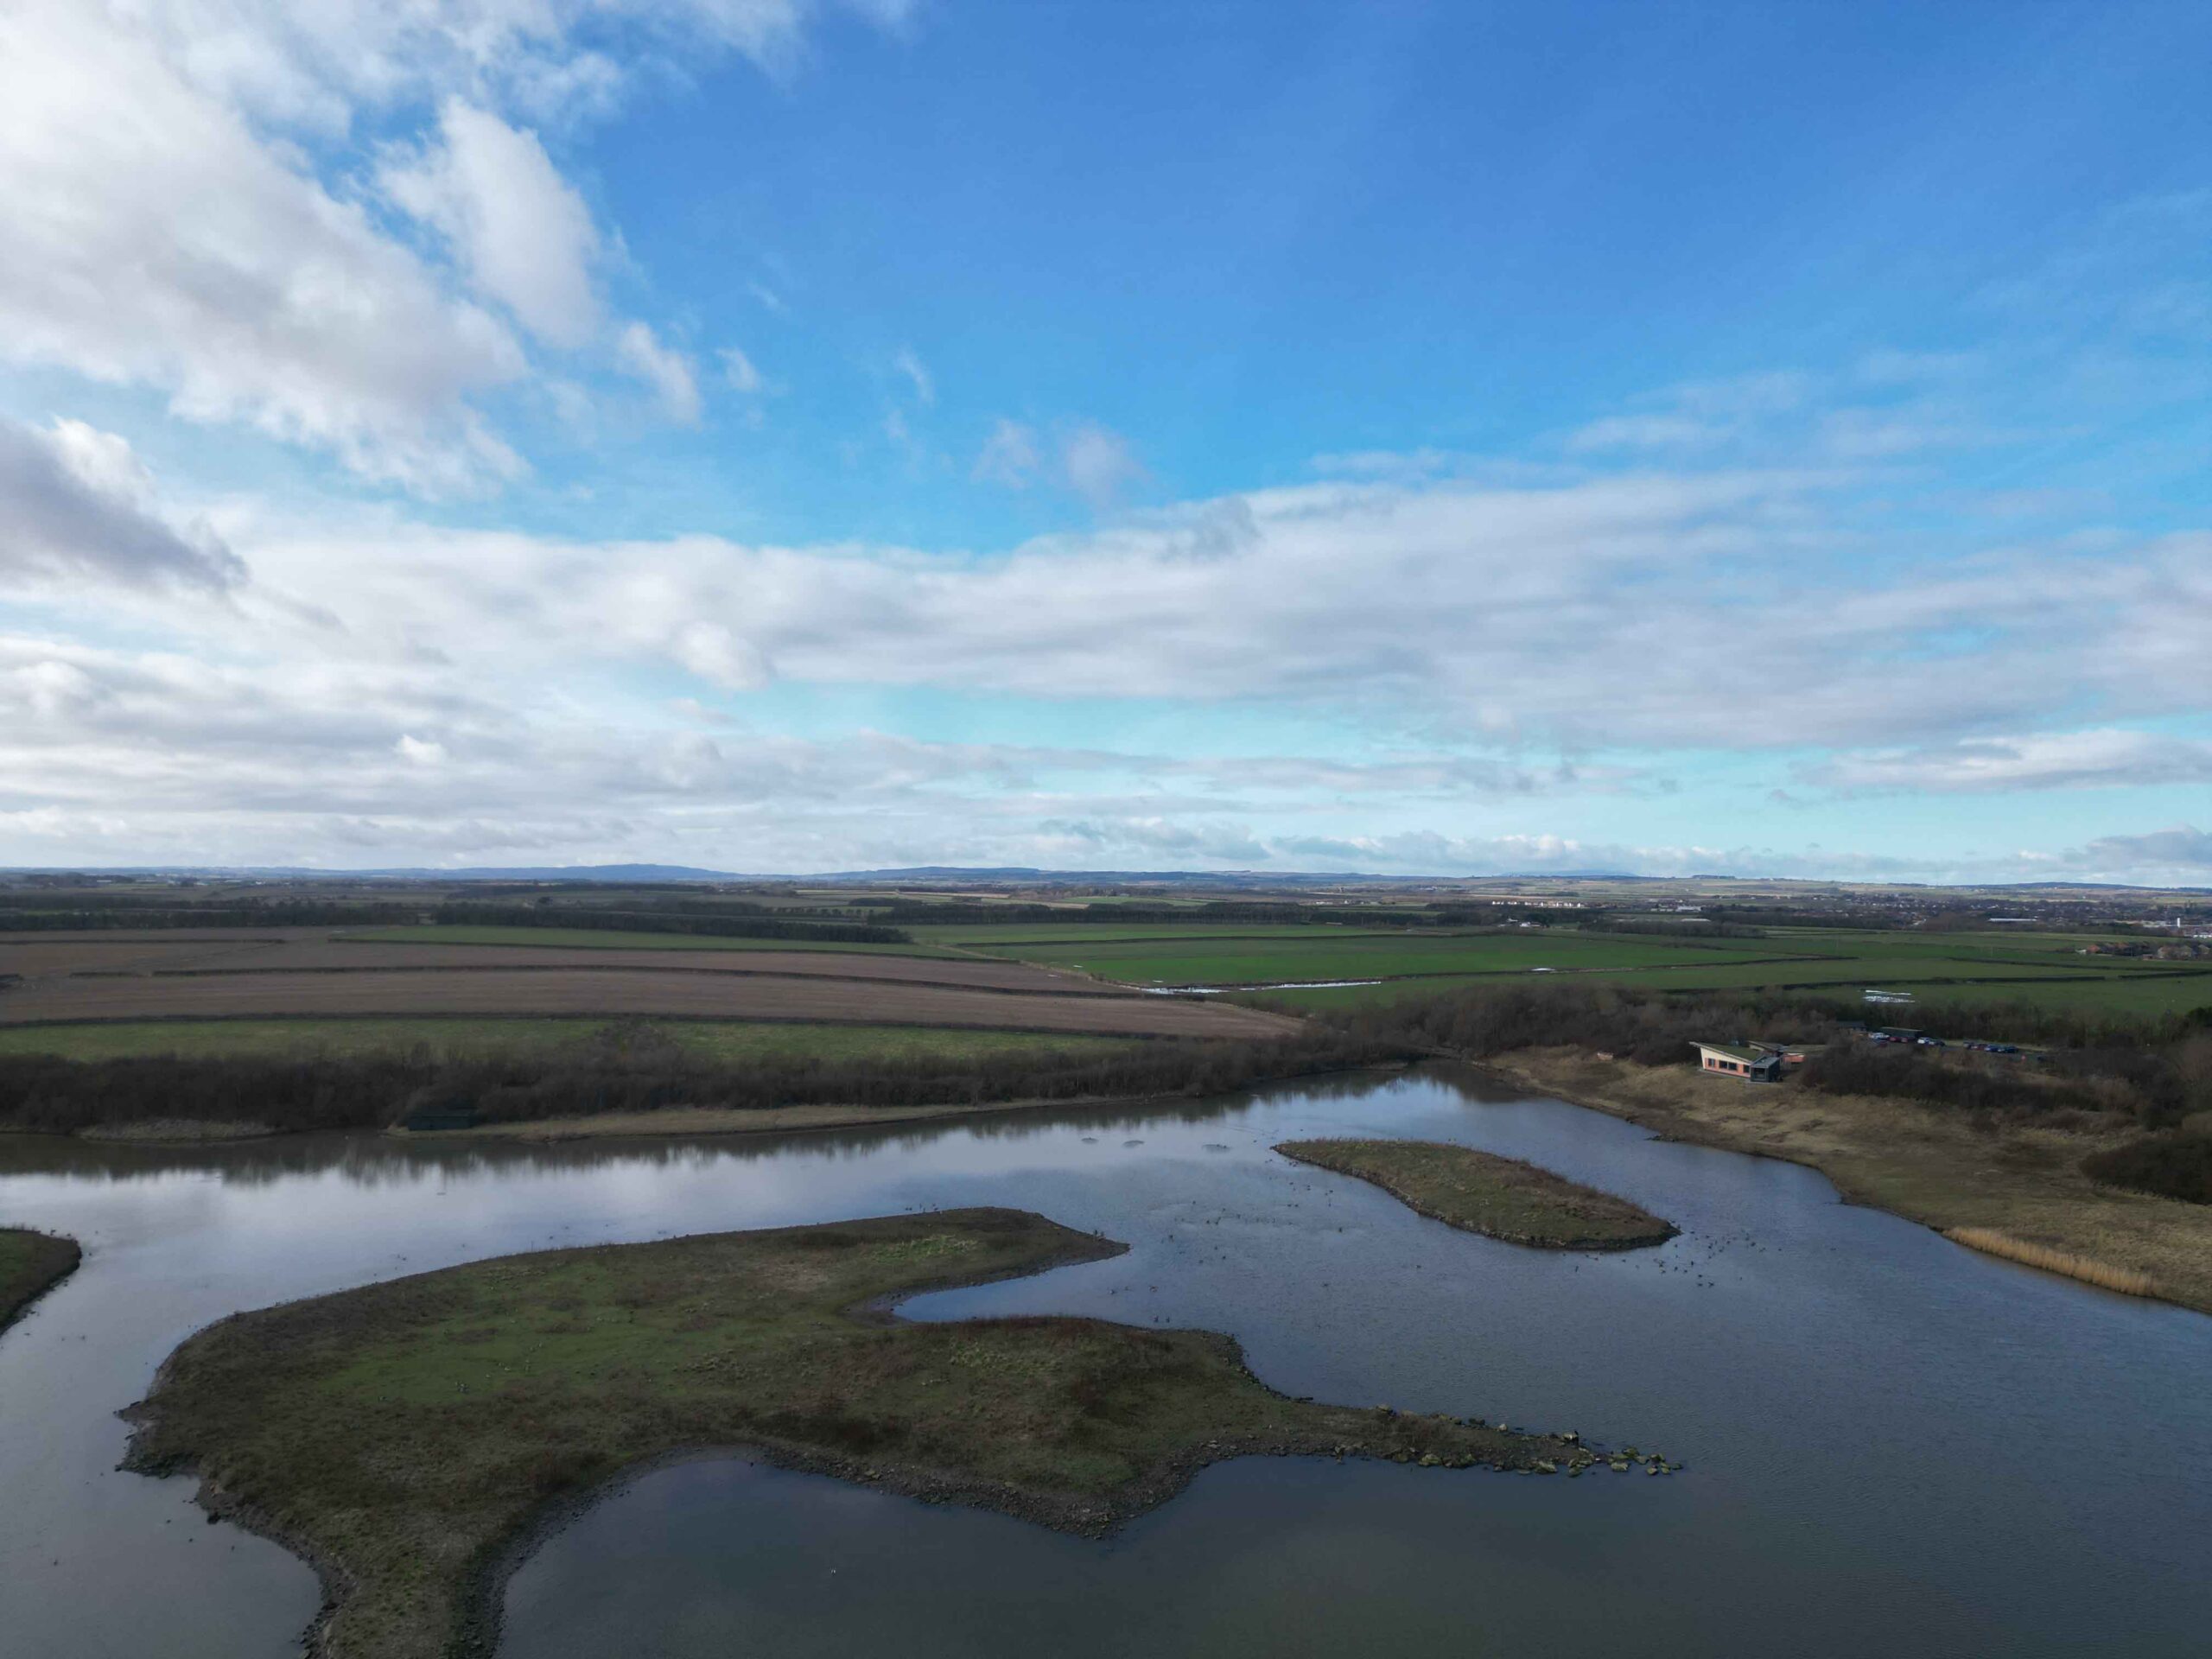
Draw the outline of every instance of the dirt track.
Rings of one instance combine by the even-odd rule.
[[[486,968],[480,970],[210,974],[46,978],[0,995],[0,1023],[284,1015],[642,1015],[936,1025],[1112,1034],[1215,1037],[1271,1036],[1298,1028],[1293,1020],[1217,1002],[1108,994],[1037,995],[982,987],[830,978],[821,974],[629,970],[582,967],[520,971]],[[906,959],[850,957],[830,960],[960,967]]]

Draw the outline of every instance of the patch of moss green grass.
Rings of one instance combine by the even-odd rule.
[[[232,1317],[192,1337],[169,1357],[149,1400],[125,1414],[139,1425],[126,1465],[148,1473],[200,1472],[202,1503],[277,1538],[319,1565],[333,1604],[318,1650],[344,1659],[423,1659],[491,1649],[501,1580],[532,1537],[622,1469],[714,1448],[753,1448],[777,1461],[926,1497],[989,1506],[1058,1529],[1095,1533],[1173,1494],[1198,1465],[1271,1451],[1577,1472],[1592,1459],[1580,1445],[1456,1420],[1293,1401],[1255,1380],[1230,1338],[1064,1317],[907,1324],[882,1311],[893,1300],[931,1288],[1022,1275],[1124,1249],[1023,1211],[978,1209],[508,1256]]]
[[[4,1331],[29,1306],[75,1268],[80,1259],[80,1249],[74,1241],[23,1229],[0,1228],[0,1331]]]
[[[1573,1182],[1526,1162],[1452,1144],[1400,1140],[1312,1139],[1279,1144],[1274,1150],[1295,1160],[1355,1177],[1381,1187],[1418,1212],[1459,1228],[1518,1244],[1559,1249],[1623,1250],[1664,1243],[1679,1230],[1623,1198]]]

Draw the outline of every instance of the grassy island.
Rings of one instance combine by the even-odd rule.
[[[80,1259],[80,1249],[73,1241],[23,1229],[0,1228],[0,1331],[4,1331],[32,1302],[75,1268]]]
[[[317,1564],[329,1599],[314,1649],[345,1659],[418,1659],[491,1650],[501,1581],[537,1532],[627,1467],[713,1448],[753,1448],[776,1460],[934,1500],[980,1503],[1063,1529],[1093,1533],[1171,1496],[1203,1464],[1254,1452],[1358,1455],[1438,1465],[1580,1472],[1594,1455],[1571,1439],[1526,1435],[1461,1420],[1294,1401],[1258,1382],[1228,1337],[1058,1317],[918,1325],[893,1319],[889,1304],[925,1289],[1021,1275],[1123,1249],[1022,1211],[973,1210],[508,1256],[229,1318],[182,1344],[140,1406],[128,1466],[148,1473],[199,1472],[201,1503],[278,1539]]]
[[[1630,1249],[1663,1243],[1679,1230],[1624,1199],[1572,1182],[1531,1164],[1455,1145],[1399,1140],[1315,1139],[1281,1143],[1274,1149],[1296,1160],[1355,1177],[1382,1187],[1419,1212],[1461,1229],[1522,1245],[1563,1249]]]

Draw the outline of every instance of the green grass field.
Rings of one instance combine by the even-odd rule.
[[[1996,931],[1927,935],[1902,930],[1777,929],[1760,938],[1696,939],[1568,931],[1439,933],[1304,925],[1203,925],[1120,930],[1110,925],[931,930],[931,938],[957,935],[969,950],[1087,972],[1104,979],[1141,986],[1252,986],[1338,980],[1380,980],[1377,984],[1265,993],[1268,1002],[1294,1009],[1377,1004],[1548,969],[1562,982],[1592,980],[1646,989],[1691,991],[1807,987],[1852,996],[1866,988],[1909,989],[1933,1002],[1997,1002],[2026,997],[2043,1006],[2157,1014],[2212,1005],[2212,972],[2177,971],[2177,964],[2082,955],[2088,936]]]
[[[1330,925],[1150,922],[1134,923],[923,925],[910,930],[918,939],[940,944],[991,949],[993,954],[1027,955],[1029,947],[1076,946],[1101,942],[1213,940],[1310,940],[1315,942],[1376,937],[1393,938],[1406,938],[1411,930]]]
[[[1325,933],[1308,938],[1309,930],[1286,928],[1274,937],[1197,938],[1179,941],[1129,940],[1003,947],[995,952],[1046,965],[1077,969],[1122,982],[1141,985],[1255,985],[1285,982],[1526,971],[1540,966],[1578,969],[1626,969],[1649,966],[1723,964],[1776,953],[1761,940],[1689,945],[1618,936],[1552,933],[1454,935]]]
[[[346,1055],[408,1051],[419,1044],[442,1056],[464,1058],[488,1054],[542,1056],[580,1050],[611,1027],[603,1018],[407,1018],[165,1020],[0,1027],[0,1056],[40,1054],[84,1061],[162,1056],[189,1058],[289,1057],[307,1054]],[[919,1057],[958,1058],[1010,1052],[1088,1050],[1130,1039],[891,1025],[817,1025],[711,1020],[645,1022],[689,1055],[723,1065],[797,1055],[833,1061]]]
[[[566,949],[652,949],[671,950],[824,952],[939,957],[956,954],[927,944],[860,944],[585,929],[423,925],[348,930],[334,937],[349,942],[490,946],[531,946]]]

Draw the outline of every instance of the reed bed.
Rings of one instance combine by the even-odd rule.
[[[2119,1294],[2148,1298],[2157,1294],[2150,1274],[2120,1267],[2061,1249],[2024,1241],[1997,1230],[1967,1227],[1948,1230],[1944,1236],[1955,1243],[1999,1257],[2069,1277]]]

